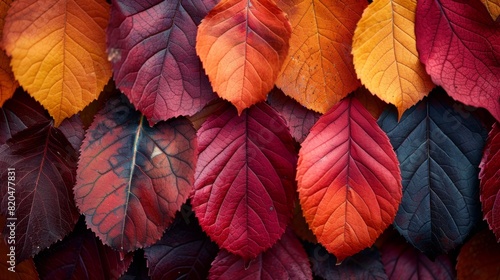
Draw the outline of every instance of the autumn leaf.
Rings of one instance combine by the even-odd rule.
[[[112,2],[110,23],[107,30],[107,39],[108,51],[114,70],[114,79],[119,89],[124,92],[135,107],[144,114],[152,126],[159,121],[182,115],[191,115],[202,109],[207,103],[216,97],[212,90],[195,50],[195,43],[197,31],[197,26],[201,20],[216,3],[216,0],[202,1],[188,1],[184,0],[168,1],[126,1],[120,0]]]
[[[200,57],[213,88],[218,95],[234,104],[238,110],[239,115],[246,108],[261,101],[265,100],[267,94],[273,87],[281,67],[288,53],[291,28],[285,14],[276,5],[273,0],[222,0],[208,13],[199,26],[197,37],[196,48],[197,53]]]
[[[352,94],[352,97],[356,98],[370,113],[375,119],[378,119],[387,106],[388,104],[375,95],[374,95],[367,89],[363,86],[354,91]]]
[[[462,246],[459,253],[456,266],[457,270],[457,279],[462,280],[472,279],[483,280],[497,279],[500,275],[500,267],[497,262],[500,258],[500,244],[496,242],[495,237],[488,229],[484,229],[476,234]]]
[[[65,118],[70,117],[82,109],[97,97],[111,76],[111,67],[107,58],[105,40],[105,30],[109,16],[109,5],[103,0],[50,0],[46,1],[26,0],[13,1],[6,17],[3,38],[4,46],[8,55],[12,57],[11,65],[16,78],[23,87],[38,101],[46,108],[54,119],[57,127]]]
[[[4,49],[3,44],[3,40],[1,40],[3,37],[3,31],[5,23],[5,18],[9,9],[11,5],[14,0],[1,0],[0,3],[0,47],[2,50]]]
[[[280,0],[276,3],[288,16],[292,26],[292,35],[290,41],[290,50],[279,75],[276,84],[284,93],[298,101],[302,105],[310,109],[324,114],[334,105],[360,85],[355,73],[352,60],[351,49],[352,39],[356,25],[368,3],[364,0],[345,1],[341,0],[328,1],[314,0],[295,0],[291,1],[285,0]]]
[[[498,0],[481,0],[481,2],[485,5],[493,20],[496,20],[500,14],[500,1]]]
[[[121,251],[132,251],[138,248],[151,245],[161,238],[163,231],[171,223],[176,212],[187,199],[193,185],[196,144],[195,131],[186,119],[180,118],[149,127],[143,115],[133,109],[125,96],[119,95],[109,100],[104,109],[97,114],[92,124],[87,130],[83,144],[77,174],[77,181],[74,190],[76,203],[81,213],[85,215],[87,226],[107,245]]]
[[[392,103],[398,108],[399,116],[407,109],[427,95],[434,86],[424,67],[419,60],[415,38],[415,13],[417,0],[375,0],[364,12],[354,32],[353,45],[353,62],[358,76],[367,89],[387,103]]]
[[[480,197],[484,218],[488,223],[490,228],[495,235],[498,242],[500,239],[500,200],[499,202],[500,194],[500,129],[498,123],[496,123],[490,132],[488,138],[483,154],[480,166],[481,170],[479,174],[480,182]]]
[[[478,168],[486,136],[486,132],[480,121],[473,114],[469,114],[448,97],[435,92],[405,112],[399,122],[395,110],[386,110],[378,120],[381,127],[389,137],[398,157],[403,181],[403,198],[394,222],[395,228],[415,247],[430,257],[446,253],[463,243],[480,218]]]
[[[16,261],[20,262],[33,256],[52,244],[61,239],[73,230],[79,215],[73,199],[72,188],[75,182],[75,175],[77,159],[77,153],[60,130],[52,126],[51,122],[47,121],[29,127],[16,134],[0,147],[0,177],[5,183],[0,188],[2,200],[0,209],[3,216],[9,218],[15,218],[16,232],[15,239]],[[15,213],[9,209],[11,198],[13,196],[15,204]],[[9,227],[4,227],[4,236],[9,234]],[[12,184],[6,184],[11,177]]]
[[[347,98],[336,105],[315,124],[301,147],[297,169],[297,177],[299,197],[305,218],[320,243],[340,261],[372,245],[385,228],[392,223],[401,199],[401,179],[397,159],[388,138],[378,126],[375,120],[355,98]]]
[[[419,0],[417,4],[415,30],[420,61],[425,64],[426,72],[431,76],[434,83],[443,87],[452,98],[467,105],[485,108],[500,122],[500,60],[500,23],[492,20],[483,4],[478,1],[454,0]]]
[[[192,200],[193,209],[203,230],[223,249],[247,259],[252,259],[273,245],[282,235],[292,216],[294,204],[294,181],[296,161],[296,155],[293,141],[283,119],[265,102],[246,109],[239,117],[234,107],[229,104],[209,117],[198,130],[199,148],[199,157],[196,168],[195,189]]]

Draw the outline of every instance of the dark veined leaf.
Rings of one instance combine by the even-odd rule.
[[[138,110],[144,114],[152,125],[159,121],[182,115],[191,115],[202,109],[208,102],[216,97],[212,90],[195,50],[195,43],[197,31],[197,26],[201,20],[216,3],[216,0],[205,0],[201,1],[185,0],[165,1],[161,0],[151,1],[130,1],[118,0],[112,2],[110,23],[107,30],[107,41],[109,58],[113,64],[114,78],[118,88],[124,92]]]
[[[195,131],[186,119],[181,118],[159,124],[152,128],[146,122],[145,117],[135,110],[125,96],[121,95],[110,99],[104,109],[98,113],[86,133],[82,148],[77,174],[77,183],[74,189],[76,205],[85,216],[88,227],[106,244],[123,251],[131,251],[144,246],[148,246],[160,239],[165,229],[171,222],[176,212],[186,200],[193,186],[196,143]]]
[[[401,179],[397,159],[388,138],[378,126],[375,120],[359,101],[351,97],[340,102],[318,120],[303,143],[300,151],[297,172],[298,191],[304,217],[322,245],[337,257],[340,261],[372,245],[385,228],[392,223],[401,199]]]
[[[41,279],[94,279],[98,280],[117,279],[126,271],[132,260],[132,254],[123,255],[107,246],[103,245],[101,241],[86,227],[83,219],[80,219],[72,233],[62,240],[49,248],[43,251],[35,257],[35,262]]]
[[[144,257],[144,251],[143,249],[139,249],[135,251],[134,250],[133,259],[133,260],[125,274],[119,279],[122,280],[147,280],[152,278],[149,275],[149,270],[147,266],[147,261]]]
[[[202,231],[189,206],[185,207],[184,211],[179,212],[172,226],[166,232],[161,240],[150,247],[144,249],[146,259],[148,260],[149,274],[153,279],[206,279],[212,262],[215,258],[218,252],[218,247]]]
[[[58,127],[61,131],[66,137],[76,151],[79,151],[84,138],[85,131],[84,130],[82,121],[79,115],[75,115],[72,117],[64,120],[59,127]]]
[[[260,279],[264,280],[285,279],[312,279],[312,274],[307,255],[297,237],[293,234],[291,230],[287,230],[281,239],[268,250],[251,260],[247,260],[223,250],[221,250],[214,261],[210,270],[209,279]]]
[[[311,263],[314,274],[326,280],[347,279],[355,280],[360,279],[387,279],[380,257],[378,250],[374,247],[366,249],[350,257],[347,257],[342,263],[338,264],[335,256],[329,253],[324,247],[319,244],[314,245],[307,243],[305,247]]]
[[[495,237],[489,229],[484,229],[476,234],[462,246],[459,253],[456,266],[458,279],[463,280],[471,279],[478,280],[483,280],[500,279],[500,268],[498,260],[500,260],[500,244],[496,242]]]
[[[395,280],[403,279],[408,280],[418,280],[422,279],[437,280],[455,279],[455,271],[452,263],[448,255],[438,255],[435,259],[431,260],[424,254],[410,244],[395,231],[383,244],[380,249],[382,260],[388,279]]]
[[[30,127],[16,134],[0,147],[0,177],[3,183],[0,188],[2,199],[0,210],[3,216],[7,217],[7,225],[4,229],[4,235],[10,235],[9,225],[15,224],[16,230],[15,241],[16,261],[19,262],[33,256],[70,233],[77,221],[79,215],[74,203],[72,189],[75,182],[75,175],[77,159],[77,153],[60,130],[52,126],[52,122],[44,122]]]
[[[425,66],[426,71],[431,77],[434,83],[443,87],[451,97],[467,105],[485,108],[500,122],[500,60],[500,22],[493,21],[484,5],[479,1],[457,0],[418,0],[417,5],[415,24],[416,42],[420,60]]]
[[[483,153],[483,157],[480,166],[481,170],[479,176],[480,180],[480,197],[484,218],[488,223],[490,228],[495,235],[498,241],[500,241],[500,129],[498,123],[495,123],[489,134],[487,142]]]
[[[228,105],[209,117],[198,131],[199,143],[199,158],[196,169],[195,190],[192,201],[193,208],[203,230],[222,248],[248,259],[254,258],[259,254],[270,247],[281,237],[292,215],[294,203],[294,180],[296,161],[296,156],[292,138],[283,120],[274,109],[264,102],[245,110],[239,117],[234,106]]]
[[[379,120],[380,127],[387,133],[398,156],[403,180],[403,198],[394,223],[396,229],[414,246],[428,255],[433,256],[445,253],[461,244],[479,219],[480,215],[478,184],[478,168],[487,132],[476,117],[466,112],[443,94],[434,93],[429,97],[407,110],[398,123],[396,111],[390,109],[383,113]]]

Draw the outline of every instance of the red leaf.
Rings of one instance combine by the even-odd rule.
[[[224,250],[220,251],[213,263],[210,270],[209,279],[267,279],[271,280],[278,279],[312,279],[312,274],[307,256],[300,242],[293,234],[289,229],[278,242],[270,249],[259,255],[255,259],[248,261]]]
[[[218,252],[218,247],[202,231],[193,215],[187,216],[184,214],[193,214],[189,210],[178,216],[172,227],[168,229],[162,239],[150,247],[144,249],[147,260],[150,273],[152,279],[206,279],[212,262],[215,258]]]
[[[82,219],[77,225],[72,233],[64,239],[36,256],[35,260],[41,279],[100,279],[104,280],[109,279],[117,279],[126,271],[132,260],[132,254],[128,254],[123,256],[118,252],[113,250],[109,247],[102,244],[90,230],[85,228],[85,224]]]
[[[47,122],[51,119],[47,111],[36,101],[24,91],[18,90],[11,99],[7,100],[4,105],[0,109],[0,144],[3,144],[16,133],[21,131],[32,125],[43,122]]]
[[[161,1],[128,1],[118,0],[112,2],[110,22],[107,31],[107,41],[109,57],[113,63],[114,77],[118,88],[124,92],[131,101],[148,119],[151,126],[160,121],[183,115],[191,115],[202,109],[208,102],[216,97],[201,66],[201,62],[196,54],[195,45],[197,26],[201,20],[216,3],[216,0],[193,1],[189,0]]]
[[[308,109],[303,106],[296,101],[286,95],[279,89],[275,88],[268,94],[268,103],[282,115],[286,122],[294,139],[300,143],[304,141],[305,138],[314,124],[319,118],[321,114]]]
[[[390,237],[381,247],[380,250],[384,267],[389,279],[403,279],[407,280],[432,279],[438,280],[455,279],[455,271],[448,255],[441,255],[432,260],[430,260],[427,256],[405,241],[398,233],[394,233]]]
[[[300,201],[306,220],[320,242],[327,250],[335,255],[339,261],[372,245],[385,228],[392,223],[401,200],[402,192],[401,179],[398,161],[387,136],[378,126],[375,120],[355,98],[347,98],[336,105],[315,124],[304,142],[300,151],[297,172],[298,189]]]
[[[467,279],[482,280],[499,279],[500,275],[500,268],[498,260],[500,260],[500,244],[495,241],[495,237],[489,230],[485,229],[475,235],[463,245],[458,256],[456,266],[458,279]]]
[[[4,235],[9,235],[10,231],[8,226],[14,223],[16,228],[15,242],[16,258],[18,262],[33,256],[71,232],[79,216],[73,201],[72,188],[75,182],[75,174],[77,158],[77,153],[59,129],[53,127],[49,121],[30,127],[16,134],[0,148],[0,177],[2,182],[1,189],[2,200],[1,205],[1,212],[7,219],[7,225],[4,230]],[[15,206],[14,213],[9,206]],[[15,168],[14,172],[7,168]],[[7,203],[10,201],[16,204]]]
[[[495,23],[490,16],[484,5],[479,1],[455,0],[423,0],[417,1],[416,22],[416,34],[417,48],[421,62],[425,64],[426,70],[435,84],[442,86],[451,97],[467,105],[486,108],[496,119],[500,120],[500,63],[500,22]]]
[[[500,129],[498,123],[495,123],[489,134],[487,142],[483,153],[483,157],[480,166],[481,170],[479,175],[480,181],[480,196],[484,218],[488,223],[490,228],[493,232],[500,243]]]
[[[253,258],[274,244],[283,233],[292,215],[294,200],[294,180],[296,157],[292,139],[282,118],[264,102],[245,110],[240,117],[232,106],[227,106],[207,119],[198,132],[199,140],[199,158],[196,170],[195,190],[192,202],[193,208],[202,228],[220,247],[248,259]]]
[[[76,203],[82,214],[85,214],[87,224],[104,243],[122,251],[131,251],[141,247],[150,245],[161,238],[163,232],[170,223],[176,212],[186,200],[193,186],[196,144],[195,131],[186,119],[178,119],[168,122],[163,122],[152,128],[147,125],[143,116],[132,108],[126,97],[122,95],[109,100],[105,108],[97,114],[85,137],[81,150],[81,155],[77,172],[77,183],[74,189]]]

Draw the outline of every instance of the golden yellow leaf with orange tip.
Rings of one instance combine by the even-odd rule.
[[[348,94],[360,86],[352,63],[351,46],[352,38],[356,24],[368,3],[364,0],[278,0],[277,4],[287,14],[292,25],[292,35],[290,41],[290,50],[275,84],[287,95],[293,98],[306,107],[317,112],[326,113],[331,107]]]
[[[17,81],[15,80],[14,76],[10,67],[10,59],[3,50],[0,50],[0,107],[3,106],[4,102],[13,96],[16,89],[19,85]]]
[[[493,20],[496,20],[500,14],[500,0],[481,0],[481,1],[486,7],[491,16],[492,16]]]
[[[11,64],[14,75],[24,89],[45,107],[54,119],[56,127],[65,119],[77,113],[97,97],[111,76],[111,65],[107,59],[105,39],[105,31],[109,18],[109,5],[103,0],[48,0],[44,1],[30,0],[18,0],[13,2],[8,12],[5,22],[3,41],[6,52],[12,59]]]
[[[354,65],[358,76],[369,91],[377,96],[385,102],[394,104],[398,108],[399,116],[408,108],[415,104],[430,92],[434,85],[419,60],[416,44],[414,28],[416,5],[416,0],[375,0],[367,8],[357,26],[354,35],[352,52],[354,57]]]

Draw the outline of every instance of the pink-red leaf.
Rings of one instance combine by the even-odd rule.
[[[81,155],[77,172],[77,183],[74,189],[76,202],[88,225],[104,243],[122,251],[131,251],[141,247],[150,245],[159,239],[177,211],[186,200],[193,187],[196,144],[195,131],[187,120],[181,118],[159,124],[152,128],[147,125],[144,116],[135,111],[124,95],[109,100],[104,109],[100,111],[87,131],[81,150]]]
[[[216,97],[203,70],[195,49],[197,26],[201,20],[216,3],[215,0],[194,1],[190,0],[182,0],[166,1],[162,0],[150,1],[130,1],[118,0],[112,2],[110,23],[107,30],[107,41],[109,57],[113,63],[114,77],[118,88],[123,91],[135,106],[139,110],[147,117],[151,125],[163,120],[182,115],[191,115],[202,109],[208,102]]]
[[[193,208],[203,230],[222,248],[248,259],[253,258],[270,247],[281,237],[292,215],[294,200],[294,181],[296,158],[292,139],[283,119],[267,103],[261,103],[246,110],[239,117],[233,106],[229,105],[209,117],[198,131],[199,141],[199,158],[196,170],[195,189],[192,202]]]
[[[490,228],[494,233],[498,241],[500,241],[500,127],[496,122],[489,134],[487,142],[483,153],[483,157],[480,165],[481,169],[479,176],[480,180],[480,197],[484,218],[488,223]]]
[[[476,234],[462,246],[457,259],[457,275],[459,280],[466,280],[468,279],[481,280],[500,279],[500,267],[499,263],[500,257],[500,244],[496,242],[495,237],[489,230],[485,229]]]
[[[238,256],[232,254],[224,250],[220,251],[213,263],[210,270],[209,279],[239,279],[243,280],[258,279],[268,280],[281,279],[312,279],[312,274],[307,256],[300,242],[289,229],[278,242],[270,249],[256,257],[255,259],[248,261]]]
[[[132,260],[132,254],[127,254],[123,256],[118,252],[103,244],[90,230],[86,228],[83,220],[80,220],[73,232],[61,241],[55,244],[35,257],[35,261],[41,279],[94,279],[98,280],[117,279],[126,271]]]
[[[78,212],[74,204],[72,189],[75,182],[75,175],[77,159],[77,153],[60,130],[53,127],[50,122],[44,122],[30,127],[16,134],[0,148],[0,179],[5,183],[1,185],[1,212],[7,219],[7,224],[14,223],[16,228],[15,241],[16,261],[21,261],[33,256],[71,232],[78,219]],[[10,235],[9,228],[5,226],[4,235]],[[14,212],[9,206],[15,206]],[[7,169],[14,167],[14,171]],[[15,205],[7,202],[12,201]],[[9,197],[13,196],[14,200]]]
[[[417,48],[421,62],[425,64],[426,71],[431,77],[434,83],[443,87],[450,96],[467,105],[486,108],[498,121],[500,118],[500,22],[494,22],[483,4],[479,1],[457,0],[418,0],[417,4],[416,19],[416,36]]]
[[[272,88],[288,52],[291,27],[285,13],[278,8],[273,0],[222,0],[213,8],[203,20],[199,27],[196,45],[196,50],[202,61],[213,88],[219,96],[233,103],[237,108],[239,114],[244,109],[265,99],[267,94]]]
[[[385,228],[392,223],[400,202],[402,194],[401,178],[398,161],[387,136],[378,126],[375,120],[355,98],[347,98],[336,105],[315,124],[304,142],[300,151],[297,172],[298,189],[300,201],[306,220],[320,243],[340,261],[372,245]]]

